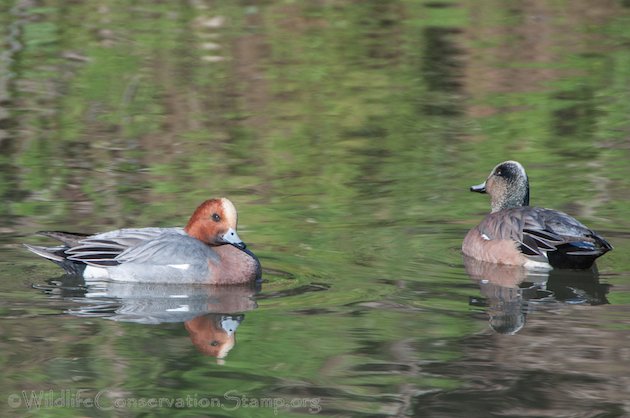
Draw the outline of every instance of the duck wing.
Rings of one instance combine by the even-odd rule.
[[[563,264],[562,268],[589,268],[594,259],[611,250],[612,246],[603,238],[574,218],[563,212],[544,208],[526,206],[507,209],[490,214],[480,226],[480,230],[487,235],[489,239],[503,239],[515,241],[519,246],[524,255],[539,261],[548,260],[554,267]]]
[[[558,246],[557,253],[553,257],[571,257],[575,258],[580,257],[585,260],[589,258],[593,260],[598,257],[613,249],[612,245],[601,236],[578,221],[574,218],[562,212],[554,210],[541,208],[532,208],[538,211],[542,222],[547,230],[552,231],[563,238],[564,242]]]
[[[182,265],[199,263],[199,260],[206,260],[210,258],[214,258],[218,261],[218,255],[206,244],[186,234],[181,234],[168,232],[129,248],[116,256],[115,261],[119,263],[144,263],[154,265]]]
[[[75,245],[64,250],[68,260],[79,262],[94,266],[101,267],[114,266],[133,258],[134,248],[137,254],[141,253],[140,248],[150,247],[153,242],[163,242],[159,238],[165,236],[187,236],[182,228],[130,228],[117,230],[85,237],[77,241]],[[122,257],[125,253],[132,254],[129,258]]]

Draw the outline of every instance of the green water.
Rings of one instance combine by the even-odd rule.
[[[300,2],[6,1],[0,0],[0,247],[0,415],[5,416],[357,416],[606,416],[629,416],[630,264],[630,3],[626,1],[365,1]],[[183,225],[201,200],[228,196],[239,210],[239,235],[260,258],[264,271],[262,288],[216,294],[204,289],[104,289],[61,278],[58,268],[26,252],[20,244],[48,242],[32,235],[39,230],[102,231],[123,227]],[[469,276],[459,251],[464,234],[490,210],[487,197],[466,192],[470,185],[482,182],[496,163],[509,159],[519,160],[529,172],[533,204],[567,211],[606,237],[616,248],[598,262],[599,274],[558,274],[501,287]],[[191,311],[204,304],[207,328],[220,314],[243,315],[232,350],[222,360],[205,354],[194,344],[183,304]],[[187,302],[165,306],[166,295],[189,295]]]

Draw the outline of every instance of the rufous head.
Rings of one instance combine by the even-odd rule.
[[[222,359],[225,358],[230,351],[235,345],[236,341],[235,336],[236,329],[244,319],[244,315],[205,314],[185,322],[185,326],[190,336],[192,342],[201,353]]]
[[[188,223],[184,229],[191,236],[210,245],[216,246],[226,244],[232,244],[240,248],[245,248],[245,245],[237,234],[237,212],[232,202],[226,198],[217,198],[204,201],[193,213]]]

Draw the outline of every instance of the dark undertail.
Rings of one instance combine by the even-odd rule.
[[[86,264],[73,261],[62,257],[68,257],[63,250],[59,250],[50,252],[63,258],[61,260],[57,260],[50,258],[46,258],[62,268],[67,274],[72,275],[82,276],[84,271],[86,267]]]
[[[86,268],[86,264],[69,260],[65,257],[69,256],[66,253],[67,247],[63,246],[53,247],[47,247],[25,245],[30,251],[46,259],[51,261],[62,268],[67,274],[81,276]]]
[[[587,269],[591,267],[597,258],[612,250],[613,246],[600,236],[594,234],[588,237],[592,239],[592,242],[577,242],[560,245],[555,251],[551,251],[547,253],[550,265],[555,268],[564,269]]]
[[[52,260],[55,264],[59,265],[67,274],[71,275],[82,276],[84,271],[86,267],[86,264],[75,262],[65,259],[60,262]]]

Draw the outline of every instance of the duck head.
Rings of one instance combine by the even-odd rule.
[[[210,314],[206,314],[185,322],[185,326],[190,336],[192,342],[201,353],[215,357],[219,359],[224,359],[236,343],[235,335],[236,329],[244,319],[244,315]]]
[[[529,205],[529,184],[527,175],[522,165],[515,161],[506,161],[496,165],[485,182],[475,186],[471,186],[470,190],[476,192],[489,194],[491,198],[491,204],[492,212],[496,212],[504,209]]]
[[[239,248],[244,249],[245,245],[236,232],[237,228],[237,213],[235,207],[231,201],[226,198],[217,198],[204,201],[193,213],[188,223],[184,229],[187,234],[200,240],[210,245],[215,246],[226,244],[232,244]]]

